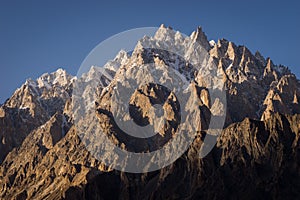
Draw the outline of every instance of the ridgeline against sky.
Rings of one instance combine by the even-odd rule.
[[[299,37],[300,29],[298,20],[300,16],[299,10],[300,4],[299,2],[253,1],[246,3],[238,1],[233,2],[223,1],[216,2],[194,1],[172,1],[172,3],[154,0],[145,5],[138,1],[117,1],[86,3],[80,2],[41,2],[37,1],[15,2],[0,2],[0,64],[1,68],[0,87],[0,102],[4,102],[28,77],[36,78],[43,73],[53,71],[61,67],[74,75],[87,53],[99,43],[109,37],[120,32],[137,27],[158,26],[163,23],[189,35],[195,27],[201,25],[209,37],[214,40],[225,38],[238,44],[247,46],[253,53],[258,49],[264,57],[271,57],[275,64],[283,64],[289,67],[300,78],[299,62],[298,55],[300,43]]]

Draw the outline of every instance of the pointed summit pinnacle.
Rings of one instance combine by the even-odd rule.
[[[299,102],[298,103],[298,98],[296,92],[294,94],[294,98],[293,102],[294,104],[298,104]]]
[[[201,45],[208,51],[211,48],[207,39],[207,37],[203,31],[202,32],[202,27],[200,26],[196,28],[198,29],[192,33],[191,36],[190,36],[193,41],[197,42]]]
[[[268,57],[266,62],[267,64],[266,63],[266,68],[265,68],[267,72],[269,72],[273,71],[274,64],[273,64],[272,60]]]
[[[259,51],[256,51],[255,56],[261,63],[261,64],[265,66],[267,63],[266,59],[263,57]]]

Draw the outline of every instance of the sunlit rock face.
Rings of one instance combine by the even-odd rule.
[[[135,50],[129,54],[121,50],[114,59],[106,63],[103,68],[91,66],[90,70],[81,77],[74,77],[61,69],[49,74],[45,74],[36,80],[28,80],[0,107],[0,199],[7,199],[230,199],[296,199],[300,197],[300,159],[299,155],[300,149],[299,135],[300,125],[300,84],[296,77],[287,67],[275,65],[270,58],[265,58],[257,51],[254,55],[247,47],[237,45],[232,42],[222,39],[216,42],[208,40],[200,26],[189,37],[190,43],[178,32],[162,25],[158,30],[154,37],[145,37],[138,41]],[[82,94],[87,101],[96,100],[91,106],[98,120],[98,124],[113,143],[123,149],[133,152],[150,152],[161,147],[174,138],[183,118],[180,111],[185,110],[190,116],[183,124],[187,130],[194,130],[196,137],[185,153],[172,164],[154,172],[135,174],[116,171],[95,158],[85,147],[74,124],[73,112],[80,112],[80,107],[74,109],[72,95],[76,83],[83,88]],[[142,126],[153,125],[157,135],[151,139],[137,139],[129,136],[118,127],[112,115],[116,101],[112,98],[116,87],[131,87],[130,79],[150,82],[135,89],[129,99],[129,112],[123,119],[132,118],[135,123]],[[208,62],[212,63],[226,88],[227,106],[225,107],[220,100],[212,99],[208,84],[204,75],[205,69],[200,69],[188,63],[181,56],[162,50],[167,47],[182,50],[187,58],[193,59],[197,58],[191,45],[198,43],[208,52]],[[211,152],[204,158],[199,157],[204,138],[208,133],[211,117],[222,115],[226,110],[226,116],[224,128]],[[189,90],[184,97],[186,106],[182,105],[180,97],[170,89],[150,81],[155,79],[154,75],[146,75],[148,71],[157,71],[170,82],[178,82],[171,73],[184,77],[184,84]],[[79,121],[83,126],[91,122],[90,117]],[[154,44],[162,48],[154,50],[145,47]],[[91,142],[96,142],[96,137],[91,137]],[[102,79],[94,81],[100,74]],[[97,85],[96,92],[91,86]],[[154,65],[145,66],[146,62]]]

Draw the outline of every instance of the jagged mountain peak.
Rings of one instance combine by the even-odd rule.
[[[0,161],[2,161],[3,157],[13,148],[19,145],[26,136],[35,128],[45,123],[58,111],[62,110],[66,102],[71,96],[71,86],[73,82],[73,76],[69,75],[64,69],[59,69],[52,73],[46,73],[35,80],[30,78],[19,88],[13,94],[1,107],[3,117],[0,121],[1,126],[5,127],[7,125],[12,127],[0,129],[0,137],[6,142],[1,145]]]
[[[215,40],[210,40],[209,43],[211,47],[212,49],[216,44]]]
[[[175,35],[175,31],[170,27],[166,27],[163,23],[158,29],[155,34],[153,38],[156,40],[162,41],[163,40],[171,40],[169,39],[173,40]]]
[[[49,73],[51,74],[47,73],[43,74],[42,76],[37,79],[37,80],[39,87],[45,87],[53,85],[65,86],[69,84],[70,84],[70,82],[73,77],[73,76],[67,73],[65,69],[59,68],[55,72]]]
[[[203,31],[201,26],[200,26],[198,27],[197,27],[196,31],[192,32],[192,35],[191,33],[190,37],[193,41],[197,42],[201,45],[202,45],[204,49],[208,51],[210,49],[210,45],[209,43],[206,35]]]
[[[277,197],[279,185],[292,183],[281,194],[291,194],[287,192],[293,183],[300,186],[298,164],[300,119],[299,114],[300,84],[296,77],[284,66],[274,64],[269,58],[265,59],[258,51],[254,55],[244,46],[239,46],[223,38],[216,43],[208,40],[200,27],[187,38],[203,45],[209,52],[210,62],[215,63],[226,87],[227,107],[222,107],[212,101],[209,90],[197,80],[198,74],[184,60],[173,54],[160,50],[166,48],[187,52],[184,56],[198,57],[193,52],[194,42],[187,42],[183,35],[162,24],[154,37],[146,36],[139,41],[132,56],[121,50],[114,59],[107,62],[103,67],[91,66],[88,72],[78,79],[67,74],[65,70],[59,69],[55,72],[44,74],[36,80],[28,79],[0,109],[0,163],[9,154],[0,166],[0,198],[15,199],[37,198],[60,199],[106,197],[111,194],[124,198],[149,199],[154,198],[169,199],[176,198],[207,199],[230,198],[237,199],[242,197],[244,190],[251,200],[254,194],[260,197]],[[134,144],[141,149],[159,147],[176,133],[174,128],[180,121],[177,97],[159,85],[148,84],[134,91],[129,103],[134,119],[139,122],[156,123],[151,109],[153,102],[160,103],[167,98],[163,108],[166,112],[167,124],[158,131],[160,137],[157,143],[153,140],[130,140],[128,145],[128,136],[118,128],[110,113],[111,106],[117,103],[111,96],[118,86],[131,87],[130,82],[125,79],[151,82],[155,76],[162,77],[167,74],[167,80],[175,84],[181,80],[175,79],[166,66],[172,66],[179,78],[184,74],[189,81],[184,82],[192,89],[186,105],[180,108],[193,112],[187,122],[187,128],[192,128],[195,122],[196,138],[183,156],[169,166],[152,173],[138,174],[130,174],[116,171],[98,161],[88,152],[77,134],[76,125],[72,126],[70,130],[67,122],[71,123],[72,107],[71,92],[77,82],[83,89],[80,98],[84,97],[95,111],[104,134],[109,135],[114,143],[130,150],[137,150],[129,145]],[[227,116],[225,126],[216,146],[206,158],[200,159],[198,155],[203,144],[203,139],[207,134],[207,127],[211,116],[221,110],[227,110]],[[152,66],[143,68],[144,72],[138,67],[148,62],[159,64],[158,74],[147,75],[148,72],[155,71]],[[152,45],[159,48],[153,52],[143,48]],[[88,125],[91,119],[83,118],[82,125]],[[230,194],[233,187],[239,189],[234,194]],[[92,143],[96,138],[90,137]]]
[[[257,51],[255,52],[255,56],[261,63],[261,64],[265,66],[267,62],[266,61],[266,60],[259,51]]]
[[[108,61],[104,66],[104,68],[109,70],[115,72],[123,65],[125,65],[128,61],[130,57],[129,55],[125,50],[121,49],[118,53],[113,60]]]

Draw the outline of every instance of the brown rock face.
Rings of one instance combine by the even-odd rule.
[[[230,118],[227,124],[234,122],[241,121],[246,117],[249,117],[255,119],[264,119],[277,112],[289,114],[299,113],[299,106],[293,102],[294,96],[298,97],[300,85],[295,76],[285,67],[280,65],[278,66],[274,65],[270,58],[264,59],[258,51],[254,56],[245,46],[238,46],[222,38],[210,51],[210,55],[215,58],[221,73],[223,73],[225,78],[224,80],[228,91],[228,111]]]
[[[70,98],[70,86],[72,77],[63,70],[60,69],[55,72],[50,74],[45,74],[35,81],[30,79],[20,88],[0,107],[0,137],[2,142],[0,146],[0,164],[7,154],[15,147],[19,146],[31,131],[47,122],[56,112],[62,110],[66,102],[66,100]]]
[[[28,199],[36,198],[41,199],[46,197],[52,199],[60,198],[73,199],[95,199],[99,198],[108,199],[112,198],[139,199],[144,198],[148,199],[201,198],[207,199],[216,198],[246,198],[250,199],[257,198],[291,198],[300,194],[290,189],[300,186],[300,178],[298,162],[299,158],[299,131],[300,115],[289,117],[277,114],[265,122],[247,119],[242,122],[233,124],[226,128],[218,139],[218,143],[211,153],[205,159],[199,159],[198,154],[204,132],[199,133],[193,144],[183,156],[170,166],[154,172],[143,174],[133,174],[114,171],[108,172],[106,168],[90,156],[81,143],[73,128],[71,128],[67,135],[52,147],[53,143],[43,144],[43,138],[51,137],[46,130],[54,126],[60,126],[59,115],[52,119],[53,124],[47,123],[44,133],[33,132],[29,137],[35,137],[29,141],[25,140],[20,149],[11,152],[3,163],[1,169],[3,183],[1,185],[2,197],[11,198],[26,194]],[[48,145],[49,149],[43,145]],[[26,156],[26,160],[22,159]]]
[[[198,28],[190,37],[192,44],[199,42],[209,53],[208,62],[212,62],[226,87],[227,107],[219,98],[213,98],[212,92],[220,93],[219,88],[212,91],[205,79],[205,71],[197,68],[172,52],[168,52],[162,49],[147,49],[142,46],[153,41],[159,45],[169,45],[188,49],[186,57],[194,58],[194,52],[179,33],[175,33],[172,29],[161,26],[153,38],[145,37],[139,42],[134,52],[130,55],[123,51],[105,65],[104,70],[94,67],[76,82],[81,86],[83,96],[88,100],[97,98],[92,105],[98,121],[96,123],[115,145],[132,152],[150,152],[161,148],[176,136],[178,127],[183,124],[185,130],[193,131],[196,135],[192,143],[182,156],[173,163],[161,169],[152,172],[135,174],[116,171],[95,158],[83,143],[79,135],[86,134],[78,131],[76,127],[88,125],[93,121],[89,118],[84,118],[77,125],[73,115],[74,109],[80,113],[80,108],[72,108],[75,99],[71,99],[71,93],[76,85],[74,79],[63,70],[44,75],[35,81],[29,80],[6,102],[0,108],[0,199],[300,199],[300,175],[300,82],[286,67],[274,65],[270,58],[266,59],[258,52],[253,55],[245,46],[238,46],[224,39],[220,40],[215,44],[209,43],[202,29]],[[134,86],[131,80],[145,83],[131,91],[128,101],[128,113],[121,119],[131,119],[139,126],[153,125],[156,135],[150,138],[137,138],[126,133],[119,127],[113,114],[117,102],[124,106],[126,102],[114,97],[115,92],[121,97],[128,94],[117,93],[115,88],[129,89]],[[189,90],[181,96],[174,92],[178,87],[171,89],[154,81],[157,77],[175,84],[180,83],[179,75],[185,78]],[[211,119],[219,117],[226,111],[227,113],[224,127],[220,136],[210,135],[209,127]],[[218,141],[211,152],[204,158],[200,158],[205,137]],[[96,141],[97,137],[88,134],[90,143],[97,145],[104,141]],[[188,115],[183,122],[184,117],[181,111],[185,111]],[[100,79],[96,79],[101,73],[105,74]],[[91,86],[97,86],[95,92]],[[158,73],[151,75],[151,70]],[[216,128],[222,126],[215,123]],[[156,65],[145,66],[148,63]]]
[[[271,114],[277,112],[281,113],[292,114],[299,113],[300,109],[300,107],[298,103],[299,92],[299,84],[295,76],[293,75],[286,75],[281,78],[272,90],[270,90],[264,102],[264,105],[266,108],[262,116],[262,120],[263,119],[269,118]]]

